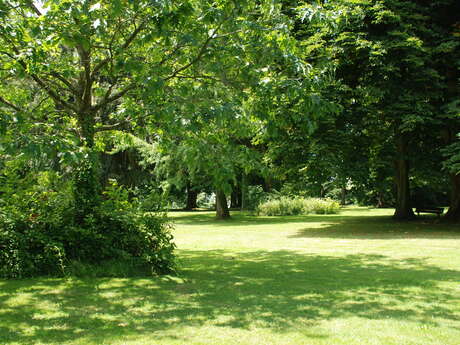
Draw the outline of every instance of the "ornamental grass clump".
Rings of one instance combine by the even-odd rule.
[[[281,197],[281,198],[268,201],[260,204],[256,210],[258,215],[271,216],[307,215],[308,214],[334,214],[339,212],[340,207],[339,203],[331,199],[309,198],[299,198]]]

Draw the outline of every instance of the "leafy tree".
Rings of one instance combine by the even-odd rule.
[[[413,148],[425,128],[437,128],[440,120],[437,104],[443,104],[443,76],[435,62],[440,30],[430,19],[439,7],[452,6],[455,2],[447,1],[426,6],[421,2],[407,2],[395,0],[385,1],[341,1],[324,3],[323,6],[305,4],[300,7],[301,14],[310,18],[318,17],[327,18],[322,21],[310,21],[305,30],[305,45],[320,64],[320,59],[332,60],[336,66],[335,76],[350,90],[348,100],[342,97],[338,102],[346,108],[350,107],[349,100],[359,105],[364,112],[349,113],[349,116],[365,116],[362,123],[366,124],[366,130],[372,138],[382,138],[374,144],[380,145],[389,137],[393,142],[392,159],[395,173],[396,199],[396,209],[394,217],[398,219],[408,219],[413,217],[410,199],[409,177],[410,163],[417,166],[417,160],[427,159],[424,155],[414,156]]]
[[[166,2],[136,1],[48,1],[44,2],[41,7],[30,1],[2,1],[0,40],[2,46],[1,60],[5,74],[34,83],[54,104],[55,113],[72,127],[77,136],[80,149],[85,152],[86,158],[80,164],[75,177],[75,197],[81,208],[78,217],[80,221],[94,207],[100,192],[97,180],[98,157],[95,153],[96,133],[110,129],[129,129],[139,122],[139,116],[143,113],[149,114],[148,105],[158,100],[181,92],[179,80],[198,77],[200,62],[206,58],[214,63],[223,50],[221,45],[239,32],[249,30],[250,24],[243,15],[246,4],[237,5],[225,1],[209,3],[200,1]],[[2,94],[2,103],[14,109],[18,107]],[[198,78],[209,78],[203,74]]]

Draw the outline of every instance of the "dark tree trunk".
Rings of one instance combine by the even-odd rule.
[[[94,120],[94,115],[90,113],[88,114],[82,114],[78,119],[78,121],[81,133],[81,146],[85,148],[87,155],[84,161],[80,163],[76,170],[74,177],[74,184],[73,191],[76,208],[75,220],[79,224],[83,224],[86,216],[93,213],[95,208],[101,200],[100,185],[99,177],[100,158],[97,152],[94,151],[95,125]]]
[[[325,189],[323,185],[321,185],[320,188],[320,198],[324,198],[325,194]]]
[[[347,205],[346,204],[346,198],[347,190],[345,186],[342,186],[341,191],[341,203],[340,201],[341,206]]]
[[[455,222],[460,222],[460,174],[455,174],[451,173],[450,176],[451,185],[450,186],[450,203],[449,208],[444,218],[445,220]],[[458,129],[455,125],[450,126],[452,127],[446,129],[443,133],[444,141],[447,146],[455,142],[456,138],[456,134]]]
[[[444,218],[449,221],[456,222],[460,222],[460,174],[455,175],[451,173],[450,179],[451,177],[451,196],[449,208]]]
[[[239,185],[235,185],[231,195],[231,208],[240,208],[241,206],[241,189]]]
[[[197,208],[197,201],[198,191],[194,190],[189,182],[188,184],[187,182],[186,192],[187,190],[187,200],[185,210],[192,210],[196,208]]]
[[[219,219],[226,219],[230,217],[230,215],[227,203],[226,197],[224,192],[220,190],[216,190],[216,218]]]
[[[379,208],[384,208],[385,206],[383,193],[382,192],[378,192],[377,197],[377,203],[376,207]]]
[[[269,193],[272,191],[273,182],[271,177],[268,177],[264,179],[264,182],[262,186],[264,192]]]
[[[243,171],[241,182],[241,210],[245,210],[247,207],[247,193],[248,189],[247,182],[247,176]]]
[[[408,145],[407,139],[403,138],[403,134],[399,133],[396,137],[397,156],[394,162],[395,170],[396,199],[395,212],[392,218],[399,220],[407,220],[415,218],[415,216],[411,206],[410,199],[409,167],[409,162],[407,157]]]

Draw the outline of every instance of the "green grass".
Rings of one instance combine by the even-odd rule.
[[[390,219],[391,210],[373,210],[353,207],[337,215],[320,216],[264,217],[237,214],[228,222],[215,220],[212,212],[173,213],[180,268],[179,277],[156,277],[116,278],[0,280],[0,344],[185,344],[189,345],[222,344],[262,345],[339,344],[421,344],[458,345],[460,337],[460,233],[458,226],[437,224],[435,217],[426,216],[415,222],[401,224]]]

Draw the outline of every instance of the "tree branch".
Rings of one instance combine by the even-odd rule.
[[[144,20],[129,36],[121,47],[122,50],[127,49],[142,30],[146,24],[148,20]],[[108,64],[107,63],[113,58],[110,56],[104,59],[97,64],[94,68],[92,73],[91,78],[94,78],[97,73],[104,67]]]
[[[95,128],[95,132],[99,132],[113,130],[120,129],[124,127],[122,126],[129,124],[128,119],[125,121],[110,125],[105,125]]]
[[[68,87],[70,91],[76,95],[78,93],[77,90],[73,84],[58,72],[52,71],[52,72],[48,74],[54,77],[60,81]]]
[[[133,82],[118,92],[111,96],[110,95],[109,97],[110,93],[106,93],[106,97],[102,100],[96,105],[93,108],[94,111],[97,111],[103,108],[109,104],[124,96],[126,93],[136,88],[137,84]]]
[[[58,94],[37,75],[33,73],[28,72],[26,63],[22,60],[5,52],[4,53],[12,59],[16,59],[21,66],[24,72],[28,75],[48,94],[52,99],[66,108],[75,112],[76,112],[76,108],[71,104],[62,99]],[[4,40],[10,44],[13,51],[17,56],[20,56],[20,51],[10,39],[2,33]]]
[[[206,52],[206,50],[209,44],[214,37],[214,35],[212,35],[207,38],[201,47],[196,57],[191,61],[185,65],[177,69],[169,76],[162,80],[167,81],[176,77],[180,73],[193,65],[201,59]]]
[[[41,11],[37,8],[33,2],[34,1],[29,0],[26,2],[28,6],[36,15],[41,16],[42,16],[42,15]]]
[[[2,97],[0,95],[0,102],[4,104],[18,112],[22,112],[23,110],[19,107],[8,101]]]

